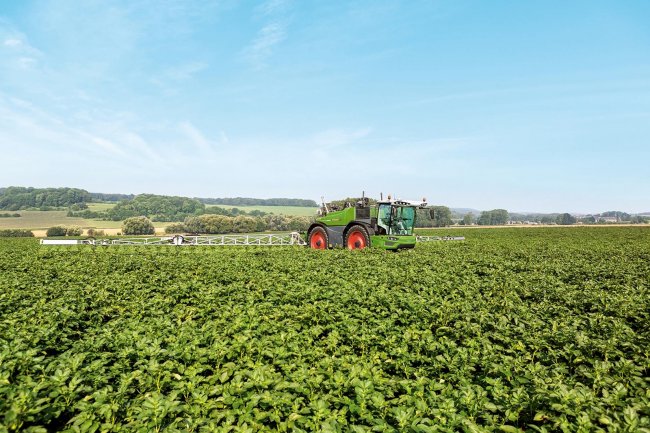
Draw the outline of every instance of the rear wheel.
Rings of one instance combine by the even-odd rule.
[[[345,244],[347,248],[351,250],[358,249],[363,249],[369,246],[370,242],[368,234],[366,230],[361,226],[356,225],[350,228],[346,234],[345,239]]]
[[[310,248],[315,249],[327,249],[328,245],[328,237],[326,231],[321,227],[315,227],[309,234],[309,242]]]

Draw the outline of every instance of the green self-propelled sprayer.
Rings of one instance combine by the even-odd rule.
[[[387,200],[381,199],[372,205],[365,195],[355,203],[346,202],[342,209],[334,208],[323,202],[319,211],[320,215],[309,228],[307,234],[307,240],[308,246],[314,249],[323,249],[340,246],[350,249],[363,249],[371,246],[391,250],[407,249],[415,247],[417,241],[442,240],[463,240],[463,237],[439,237],[417,236],[414,231],[417,215],[417,209],[428,209],[433,220],[433,209],[427,207],[426,198],[421,201],[401,200],[392,200],[390,194]]]
[[[41,239],[41,245],[91,245],[98,246],[121,245],[144,245],[151,246],[160,245],[193,246],[307,246],[314,249],[326,249],[339,246],[351,249],[361,249],[372,247],[393,250],[412,248],[419,242],[446,240],[464,240],[464,237],[419,236],[414,233],[417,214],[417,209],[428,209],[433,220],[433,209],[427,207],[426,199],[419,202],[404,200],[381,199],[372,204],[363,194],[361,199],[354,203],[346,202],[339,206],[323,203],[319,211],[319,215],[307,231],[306,239],[299,233],[204,235],[178,235],[159,237],[145,237],[110,239]]]

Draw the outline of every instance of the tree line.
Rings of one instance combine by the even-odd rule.
[[[11,186],[0,188],[0,210],[7,210],[11,211],[31,209],[40,210],[49,210],[59,208],[67,208],[77,204],[84,204],[94,202],[116,202],[121,203],[133,201],[142,196],[149,197],[169,197],[150,194],[142,194],[138,195],[110,193],[91,193],[83,189],[63,187],[59,188],[40,188]],[[278,198],[262,199],[241,197],[229,198],[202,198],[176,197],[176,198],[200,203],[204,205],[257,206],[284,206],[317,207],[317,203],[311,200],[292,198]]]
[[[107,211],[92,211],[88,209],[80,210],[80,206],[76,205],[69,209],[67,216],[91,219],[99,219],[117,221],[122,221],[128,218],[140,216],[145,216],[155,222],[182,222],[188,217],[209,214],[235,217],[241,215],[260,217],[268,213],[257,210],[247,212],[237,208],[228,209],[215,206],[207,206],[196,199],[174,196],[163,196],[148,194],[141,194],[130,200],[123,200]]]
[[[510,220],[514,222],[531,222],[543,224],[574,225],[579,223],[588,225],[595,224],[606,224],[611,222],[637,224],[641,224],[650,222],[650,218],[642,215],[632,215],[628,213],[619,211],[608,211],[600,214],[577,216],[566,213],[536,214],[522,214],[516,213],[510,214]],[[614,221],[610,221],[613,217]]]
[[[170,224],[165,228],[165,232],[169,234],[216,234],[239,233],[249,233],[275,231],[295,231],[304,232],[314,220],[308,217],[300,216],[271,215],[261,216],[252,216],[244,215],[232,216],[212,214],[205,214],[197,216],[188,217],[182,222]],[[126,235],[154,235],[155,229],[151,220],[143,216],[127,218],[122,224],[122,233]]]
[[[417,209],[416,222],[416,227],[420,228],[431,227],[445,227],[453,224],[452,213],[448,207],[444,206],[432,206],[426,209]]]
[[[240,197],[233,198],[195,198],[203,204],[236,206],[284,206],[307,207],[318,207],[317,203],[313,200],[290,198],[274,198],[264,199]]]
[[[124,200],[119,202],[112,208],[105,212],[105,218],[114,221],[120,221],[131,217],[142,216],[146,216],[155,221],[181,221],[188,216],[199,215],[205,212],[205,205],[197,200],[185,197],[171,196],[164,196],[149,194],[141,194],[130,200]]]
[[[1,229],[0,232],[0,237],[34,237],[34,235],[32,231],[24,229]]]
[[[418,209],[417,214],[416,227],[424,228],[425,227],[444,227],[456,224],[461,225],[504,225],[508,223],[509,219],[509,214],[507,210],[503,209],[496,209],[482,212],[478,217],[471,213],[466,213],[460,220],[453,218],[453,214],[449,208],[445,206],[432,206],[426,209]],[[433,210],[433,216],[430,214]]]
[[[171,225],[165,228],[167,233],[223,234],[230,233],[246,233],[276,231],[292,231],[305,232],[313,221],[313,218],[301,216],[269,215],[257,217],[242,215],[237,216],[211,215],[206,214],[199,216],[186,218],[183,223]]]
[[[116,202],[124,200],[131,200],[137,196],[133,194],[102,193],[91,193],[90,194],[93,202]]]
[[[44,188],[18,187],[10,186],[12,187],[3,188],[0,194],[0,210],[16,211],[29,209],[48,210],[55,208],[66,208],[79,203],[86,203],[92,201],[91,194],[84,190],[75,188]]]
[[[63,226],[59,225],[55,226],[49,228],[46,232],[46,236],[49,237],[76,236],[81,236],[83,233],[83,228],[76,226]]]
[[[206,204],[218,204],[234,206],[287,206],[316,207],[317,203],[312,200],[282,198],[260,199],[239,197],[233,198],[194,198],[148,194],[139,195],[91,193],[85,190],[76,188],[37,188],[12,186],[0,189],[0,210],[13,211],[33,209],[46,210],[69,208],[68,216],[95,219],[119,221],[138,216],[145,216],[153,221],[166,222],[183,222],[189,217],[210,214],[232,217],[247,216],[255,218],[268,215],[258,210],[247,212],[236,208],[226,209]],[[465,214],[459,221],[446,206],[433,206],[434,214],[430,215],[429,210],[418,210],[417,227],[442,227],[456,224],[465,225],[503,225],[511,221],[527,221],[545,224],[556,224],[569,225],[577,223],[592,224],[609,222],[604,218],[616,218],[616,222],[645,223],[649,222],[649,217],[618,211],[612,211],[577,218],[568,213],[552,214],[510,214],[504,209],[495,209],[481,212],[478,217],[470,213]],[[119,200],[115,206],[107,211],[90,211],[87,204],[100,200],[107,201]],[[345,207],[346,203],[355,204],[360,198],[349,198],[329,203],[332,208]],[[20,214],[0,213],[0,217],[16,217]],[[370,204],[377,203],[370,198]]]
[[[509,220],[509,214],[507,210],[503,209],[493,209],[495,210],[486,211],[482,211],[477,221],[477,225],[505,225]]]

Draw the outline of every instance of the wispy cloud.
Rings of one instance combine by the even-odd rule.
[[[118,120],[119,114],[109,112],[103,119],[70,116],[54,115],[32,103],[22,99],[5,97],[0,93],[0,135],[3,146],[11,144],[11,148],[3,149],[4,153],[32,154],[55,153],[60,157],[66,158],[66,155],[79,155],[93,160],[97,158],[127,161],[150,160],[160,163],[162,159],[142,136]]]
[[[290,7],[291,1],[287,0],[269,0],[260,5],[256,10],[259,14],[268,16],[272,16],[283,13],[287,12],[288,8]]]
[[[198,73],[208,68],[208,64],[207,63],[195,61],[183,64],[170,68],[165,72],[165,76],[177,81],[182,81],[187,80],[191,78]]]
[[[273,53],[275,46],[282,42],[286,37],[286,24],[279,22],[273,22],[266,25],[258,32],[257,36],[249,46],[245,49],[245,55],[247,59],[256,69],[260,69],[266,66],[268,60]]]
[[[18,58],[17,62],[20,67],[24,69],[28,69],[35,65],[38,61],[34,58],[30,57],[22,57]]]
[[[100,137],[94,136],[90,134],[84,132],[80,132],[80,135],[87,137],[88,140],[100,148],[110,153],[121,156],[125,156],[126,154],[117,144],[108,139]]]
[[[3,45],[9,47],[17,47],[22,45],[22,41],[20,39],[11,37],[4,40]]]
[[[128,131],[124,133],[123,141],[132,149],[134,149],[144,156],[148,158],[152,161],[157,163],[161,163],[164,158],[157,152],[155,152],[151,144],[140,135],[132,131]]]
[[[42,52],[28,43],[27,36],[8,25],[6,22],[0,21],[0,40],[2,40],[2,45],[0,48],[4,47],[4,53],[0,53],[0,58],[4,57],[4,61],[20,69],[28,69],[34,66],[42,56]]]
[[[349,145],[366,137],[372,132],[372,129],[368,127],[356,129],[330,129],[316,133],[310,141],[315,149],[329,149],[345,145]]]
[[[291,2],[284,0],[269,0],[261,5],[257,10],[257,15],[261,16],[265,23],[260,29],[251,43],[243,51],[244,56],[253,67],[257,69],[261,69],[265,67],[277,46],[287,38],[288,20],[287,13]]]
[[[194,147],[200,151],[205,154],[212,154],[214,150],[213,142],[207,139],[203,133],[189,121],[185,121],[180,123],[179,127],[182,132],[189,138]]]
[[[182,85],[196,77],[196,75],[207,69],[209,66],[206,62],[194,61],[181,64],[168,68],[158,75],[154,76],[150,79],[151,83],[158,87],[168,95],[178,94]]]

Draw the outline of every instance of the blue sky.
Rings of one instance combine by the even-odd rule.
[[[0,8],[0,186],[74,186],[96,192],[153,193],[208,197],[241,196],[263,197],[338,198],[361,193],[377,196],[382,192],[454,207],[550,212],[650,211],[650,2],[644,1],[311,1],[270,0],[266,2],[151,0],[107,1],[1,1]]]

